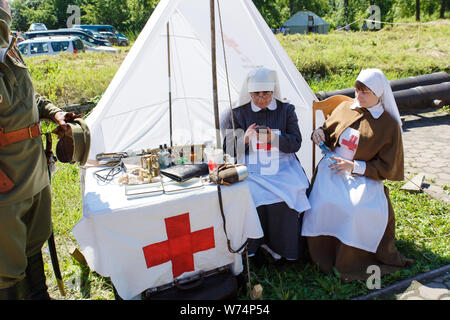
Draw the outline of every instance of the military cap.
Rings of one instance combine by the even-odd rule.
[[[56,149],[56,155],[59,161],[65,163],[73,163],[77,162],[81,165],[84,165],[86,162],[89,154],[90,146],[90,131],[84,120],[79,117],[72,122],[67,123],[70,128],[69,132],[67,133],[58,141]]]

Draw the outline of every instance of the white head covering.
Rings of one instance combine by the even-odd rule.
[[[273,97],[278,100],[282,100],[280,92],[278,76],[277,77],[276,71],[262,67],[251,70],[244,81],[240,94],[239,100],[237,106],[241,106],[248,103],[252,100],[249,92],[273,91]]]
[[[366,69],[361,71],[356,80],[361,82],[369,88],[379,98],[381,103],[386,111],[396,120],[402,129],[402,124],[400,116],[396,102],[389,82],[384,74],[381,70],[377,69]]]

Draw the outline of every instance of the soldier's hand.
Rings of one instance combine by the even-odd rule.
[[[84,116],[81,114],[75,114],[72,112],[66,112],[60,111],[55,114],[54,117],[55,122],[59,125],[53,132],[54,133],[58,135],[58,138],[61,138],[70,128],[67,124],[67,122],[72,122],[77,118],[81,118]]]

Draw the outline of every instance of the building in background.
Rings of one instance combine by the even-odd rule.
[[[323,34],[327,34],[329,30],[329,23],[328,23],[320,17],[314,13],[310,11],[299,11],[295,14],[283,24],[284,27],[288,27],[290,31],[290,34],[300,33],[303,34],[314,33]]]

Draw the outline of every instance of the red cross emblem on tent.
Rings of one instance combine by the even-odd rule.
[[[193,254],[200,251],[204,251],[215,247],[214,232],[214,228],[212,227],[205,229],[191,232],[189,213],[185,213],[177,216],[166,218],[165,223],[168,240],[143,247],[143,251],[146,263],[148,268],[170,261],[172,262],[172,270],[174,279],[186,271],[195,271],[194,264]]]
[[[358,137],[354,135],[353,134],[349,140],[342,139],[342,144],[348,147],[351,151],[355,151],[358,145],[357,143]]]

